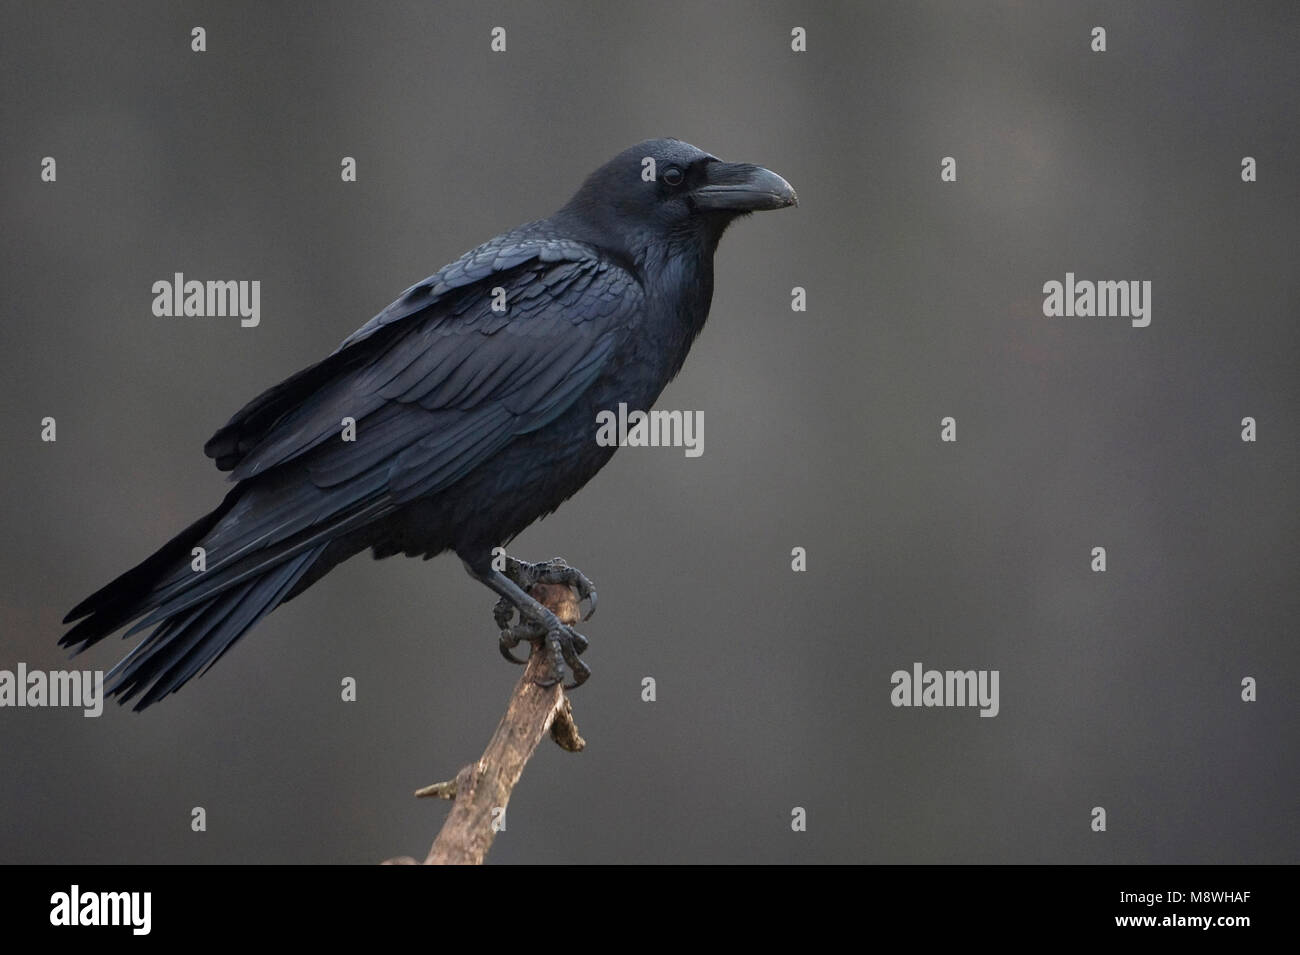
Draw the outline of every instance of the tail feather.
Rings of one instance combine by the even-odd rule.
[[[325,545],[320,545],[279,564],[258,577],[221,592],[184,614],[168,618],[110,672],[111,684],[107,692],[121,697],[123,704],[144,691],[133,709],[141,710],[179,689],[188,681],[214,664],[253,625],[282,602],[285,596],[318,558]]]
[[[188,564],[193,546],[207,535],[234,505],[240,489],[236,488],[229,493],[218,508],[189,526],[142,563],[124,573],[82,601],[64,617],[63,624],[81,621],[59,640],[59,646],[74,647],[76,654],[96,643],[134,619],[146,608],[142,606],[159,581],[180,565]]]
[[[221,592],[249,581],[255,581],[280,564],[305,552],[320,552],[323,545],[356,526],[363,524],[386,506],[383,502],[372,502],[330,525],[323,527],[311,527],[274,545],[211,566],[201,576],[190,573],[173,574],[170,578],[159,583],[149,596],[149,606],[140,609],[151,611],[131,627],[124,636],[131,636],[193,607],[207,602]]]
[[[202,574],[177,573],[188,567],[192,547],[205,540],[234,506],[242,489],[236,487],[216,510],[192,524],[154,554],[77,605],[64,619],[65,623],[80,621],[58,641],[78,654],[133,621],[139,621],[126,636],[155,624],[155,628],[110,671],[108,692],[124,703],[139,695],[135,709],[139,711],[175,691],[222,656],[250,627],[280,604],[311,568],[329,544],[329,533],[321,530],[218,569]],[[177,587],[177,579],[186,581],[189,587]]]

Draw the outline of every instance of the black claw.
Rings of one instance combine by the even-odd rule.
[[[535,582],[569,585],[576,590],[580,601],[589,601],[590,607],[583,620],[588,620],[594,615],[597,604],[597,595],[593,583],[579,570],[570,566],[561,558],[556,558],[531,566],[530,573]]]
[[[565,689],[573,689],[585,682],[590,675],[590,668],[577,658],[581,650],[577,649],[577,645],[580,640],[585,650],[587,641],[579,634],[566,627],[563,631],[553,632],[549,636],[555,650],[573,675],[574,680],[573,684],[565,684]],[[557,660],[557,672],[562,672],[558,667],[559,660]]]
[[[545,689],[551,687],[562,681],[560,677],[566,669],[573,675],[573,682],[562,684],[565,690],[572,690],[583,684],[591,675],[591,669],[578,658],[578,654],[587,646],[588,642],[584,637],[561,623],[560,628],[551,630],[545,637],[551,651],[553,671],[557,676],[536,680],[534,684]]]
[[[527,659],[521,659],[515,656],[510,646],[506,643],[502,641],[499,645],[500,654],[508,661],[519,665],[527,665]]]
[[[573,682],[564,684],[564,689],[569,690],[575,689],[582,685],[591,676],[591,671],[589,667],[581,661],[575,661],[576,665],[571,668],[574,677]]]
[[[515,656],[512,649],[521,642],[521,638],[514,633],[513,629],[506,627],[502,629],[499,644],[499,649],[502,656],[511,662],[517,664],[522,665],[527,663],[527,658],[521,659]]]

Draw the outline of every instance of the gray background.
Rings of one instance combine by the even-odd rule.
[[[4,6],[0,164],[3,259],[0,404],[5,543],[0,558],[0,666],[63,667],[61,614],[218,502],[226,487],[200,446],[244,401],[322,355],[405,288],[485,238],[558,208],[590,170],[628,144],[664,134],[779,171],[799,189],[800,208],[738,222],[720,246],[712,319],[659,407],[703,410],[706,453],[626,448],[579,496],[513,544],[521,557],[563,555],[597,580],[602,610],[586,628],[594,677],[574,698],[589,751],[572,757],[547,744],[527,768],[492,861],[1300,862],[1296,700],[1298,100],[1296,4],[743,4],[40,4]],[[409,795],[478,756],[519,673],[497,657],[489,594],[447,556],[430,563],[360,557],[266,619],[208,675],[146,713],[0,710],[0,860],[11,862],[368,862],[426,851],[445,809]],[[889,674],[912,664],[1001,670],[1001,714],[891,708]],[[1043,318],[1041,285],[1065,275],[1153,281],[1153,322]],[[196,279],[260,279],[263,320],[154,318],[150,285],[178,271]],[[77,661],[107,669],[126,648],[112,638]],[[360,182],[338,181],[343,155],[358,157]],[[809,53],[789,52],[791,26],[808,28]],[[958,418],[958,444],[938,442],[942,416]],[[1090,573],[1089,550],[1108,547],[1109,573]],[[1109,52],[1089,52],[1089,29],[1108,28]],[[208,53],[190,53],[189,29],[207,27]],[[1258,158],[1259,182],[1240,182],[1241,156]],[[1259,703],[1240,702],[1239,680],[1259,679]],[[957,157],[959,182],[939,182],[939,160]],[[359,680],[359,702],[339,702],[341,677]],[[508,53],[488,51],[494,25],[508,28]],[[44,155],[57,157],[58,183],[38,181]],[[39,442],[44,415],[58,418],[57,444]],[[1258,443],[1238,439],[1244,415],[1259,420]],[[808,547],[808,573],[789,570],[794,545]],[[1110,812],[1105,835],[1088,829],[1094,805]],[[808,288],[808,312],[790,312],[793,285]],[[808,809],[808,832],[790,832],[791,807]],[[657,678],[658,703],[640,701],[642,677]],[[208,832],[189,831],[194,805],[207,808]]]

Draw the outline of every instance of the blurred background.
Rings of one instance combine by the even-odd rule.
[[[0,668],[111,667],[130,646],[111,638],[70,664],[56,645],[65,611],[219,502],[227,486],[200,448],[243,402],[322,356],[407,287],[484,239],[557,209],[597,165],[642,138],[674,135],[727,159],[768,165],[797,187],[800,207],[737,222],[720,245],[712,319],[659,407],[703,411],[705,454],[628,447],[577,497],[512,544],[517,557],[563,556],[597,581],[601,610],[586,627],[594,678],[573,696],[586,753],[542,746],[515,792],[491,862],[1300,862],[1297,482],[1300,8],[1293,3],[713,3],[67,4],[6,4],[0,42],[2,257]],[[520,672],[498,658],[491,595],[447,555],[432,562],[358,557],[263,621],[208,675],[146,712],[0,709],[0,862],[370,863],[427,850],[446,810],[410,794],[478,757]],[[890,706],[890,673],[912,666],[1000,670],[1000,714]],[[262,320],[154,317],[151,284],[180,271],[191,279],[260,279]],[[1043,282],[1078,278],[1152,281],[1152,321],[1043,318]],[[341,157],[357,158],[359,182],[340,182]],[[1090,572],[1092,547],[1107,547],[1108,572]],[[957,443],[939,442],[942,417],[957,419]],[[57,183],[39,181],[43,156],[57,158]],[[1242,156],[1257,158],[1258,182],[1241,182]],[[190,52],[192,27],[207,29],[207,53]],[[40,441],[42,417],[57,418],[57,443]],[[1258,703],[1240,701],[1245,676],[1259,680]],[[1090,831],[1092,807],[1106,807],[1108,832]],[[506,28],[507,52],[489,51],[492,27]],[[957,182],[940,182],[942,157],[957,159]],[[791,312],[791,287],[807,289],[807,312]],[[807,29],[807,53],[790,52],[793,27]],[[1258,442],[1240,441],[1244,416],[1258,420]],[[1106,27],[1107,52],[1090,51],[1092,27]],[[192,807],[206,808],[207,832],[190,831]],[[807,809],[807,832],[791,832],[792,808]],[[807,548],[807,572],[791,572],[794,546]],[[642,678],[657,680],[657,703],[641,701]],[[351,676],[359,699],[341,703],[340,680]]]

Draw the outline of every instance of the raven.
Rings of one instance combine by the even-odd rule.
[[[148,558],[77,605],[63,622],[80,621],[59,640],[76,654],[133,621],[127,635],[154,628],[110,673],[110,693],[142,710],[209,668],[258,620],[314,583],[340,562],[368,548],[376,558],[457,553],[469,573],[497,593],[503,655],[522,639],[545,640],[579,685],[591,672],[578,658],[588,641],[526,593],[536,581],[570,583],[595,608],[595,592],[587,578],[558,560],[531,565],[509,558],[494,567],[493,552],[586,485],[617,449],[596,442],[597,414],[620,405],[647,411],[679,369],[706,319],[712,298],[714,250],[729,222],[748,213],[795,205],[795,192],[783,178],[760,166],[724,162],[682,141],[658,138],[631,147],[595,171],[559,212],[491,239],[408,290],[322,360],[254,398],[214,434],[203,450],[236,483],[220,504]]]

